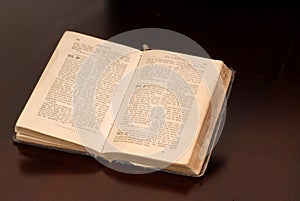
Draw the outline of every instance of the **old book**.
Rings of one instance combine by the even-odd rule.
[[[143,51],[112,42],[73,32],[67,31],[61,39],[21,114],[15,126],[15,141],[35,145],[62,150],[69,150],[87,154],[96,157],[100,157],[109,162],[116,161],[125,162],[146,168],[161,169],[179,174],[191,176],[198,176],[204,173],[218,129],[220,116],[225,104],[234,72],[221,61],[161,50],[151,50]]]

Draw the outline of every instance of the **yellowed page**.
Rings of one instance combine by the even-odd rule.
[[[129,83],[131,73],[136,67],[140,59],[141,51],[128,47],[100,39],[73,32],[66,32],[60,41],[49,62],[16,124],[16,131],[23,128],[81,145],[90,146],[89,148],[100,151],[105,140],[108,134],[114,119],[114,114],[113,110],[117,111],[122,99],[122,93],[124,93]],[[121,95],[119,98],[114,98],[114,106],[112,106],[113,95],[119,83],[126,76],[125,80],[119,88]]]
[[[219,77],[222,62],[188,55],[165,51],[157,50],[151,50],[143,52],[141,60],[124,99],[118,115],[103,151],[105,153],[120,153],[136,155],[152,159],[174,163],[187,164],[190,158],[196,140],[199,133],[209,105],[210,99]]]

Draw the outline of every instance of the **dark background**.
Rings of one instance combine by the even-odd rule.
[[[0,200],[160,200],[193,200],[206,201],[210,200],[231,201],[249,200],[276,201],[300,201],[300,140],[299,135],[300,95],[300,35],[299,31],[300,21],[300,7],[295,3],[284,1],[277,3],[238,2],[230,1],[219,2],[213,1],[199,1],[200,5],[186,0],[178,2],[155,1],[79,0],[0,0],[0,64],[1,76],[0,81],[1,105],[0,142]],[[106,39],[128,30],[151,27],[169,29],[186,35],[201,45],[212,58],[223,60],[226,64],[236,70],[236,78],[228,106],[227,117],[222,135],[214,151],[205,176],[201,178],[190,178],[158,172],[144,175],[130,175],[111,170],[100,164],[92,158],[36,148],[24,145],[13,144],[14,125],[60,38],[65,30],[73,30]]]

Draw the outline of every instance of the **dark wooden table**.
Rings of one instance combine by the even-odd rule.
[[[202,7],[188,1],[168,3],[157,1],[142,1],[60,0],[33,0],[29,1],[15,0],[0,0],[0,67],[1,71],[0,88],[1,97],[0,102],[1,109],[0,138],[0,200],[6,201],[13,200],[73,200],[189,200],[206,201],[210,200],[231,201],[259,200],[266,201],[300,201],[300,77],[300,29],[299,6],[286,1],[271,4],[251,3],[244,6],[240,2],[226,1],[221,3],[213,2],[202,2]],[[15,123],[43,70],[59,39],[65,30],[73,30],[106,39],[122,32],[143,27],[156,27],[173,30],[183,34],[198,42],[213,58],[222,60],[237,71],[231,97],[228,106],[227,117],[222,135],[214,151],[205,176],[201,178],[189,178],[159,172],[143,175],[133,175],[121,173],[111,170],[100,164],[92,158],[36,148],[23,145],[15,145],[12,140]]]

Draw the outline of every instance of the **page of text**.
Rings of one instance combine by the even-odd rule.
[[[28,102],[21,115],[16,126],[30,129],[48,135],[86,146],[91,149],[100,151],[108,134],[125,92],[129,84],[132,75],[140,59],[141,51],[128,47],[107,41],[72,32],[66,32],[59,43]],[[117,88],[119,97],[113,97]],[[122,85],[119,84],[122,79]]]

